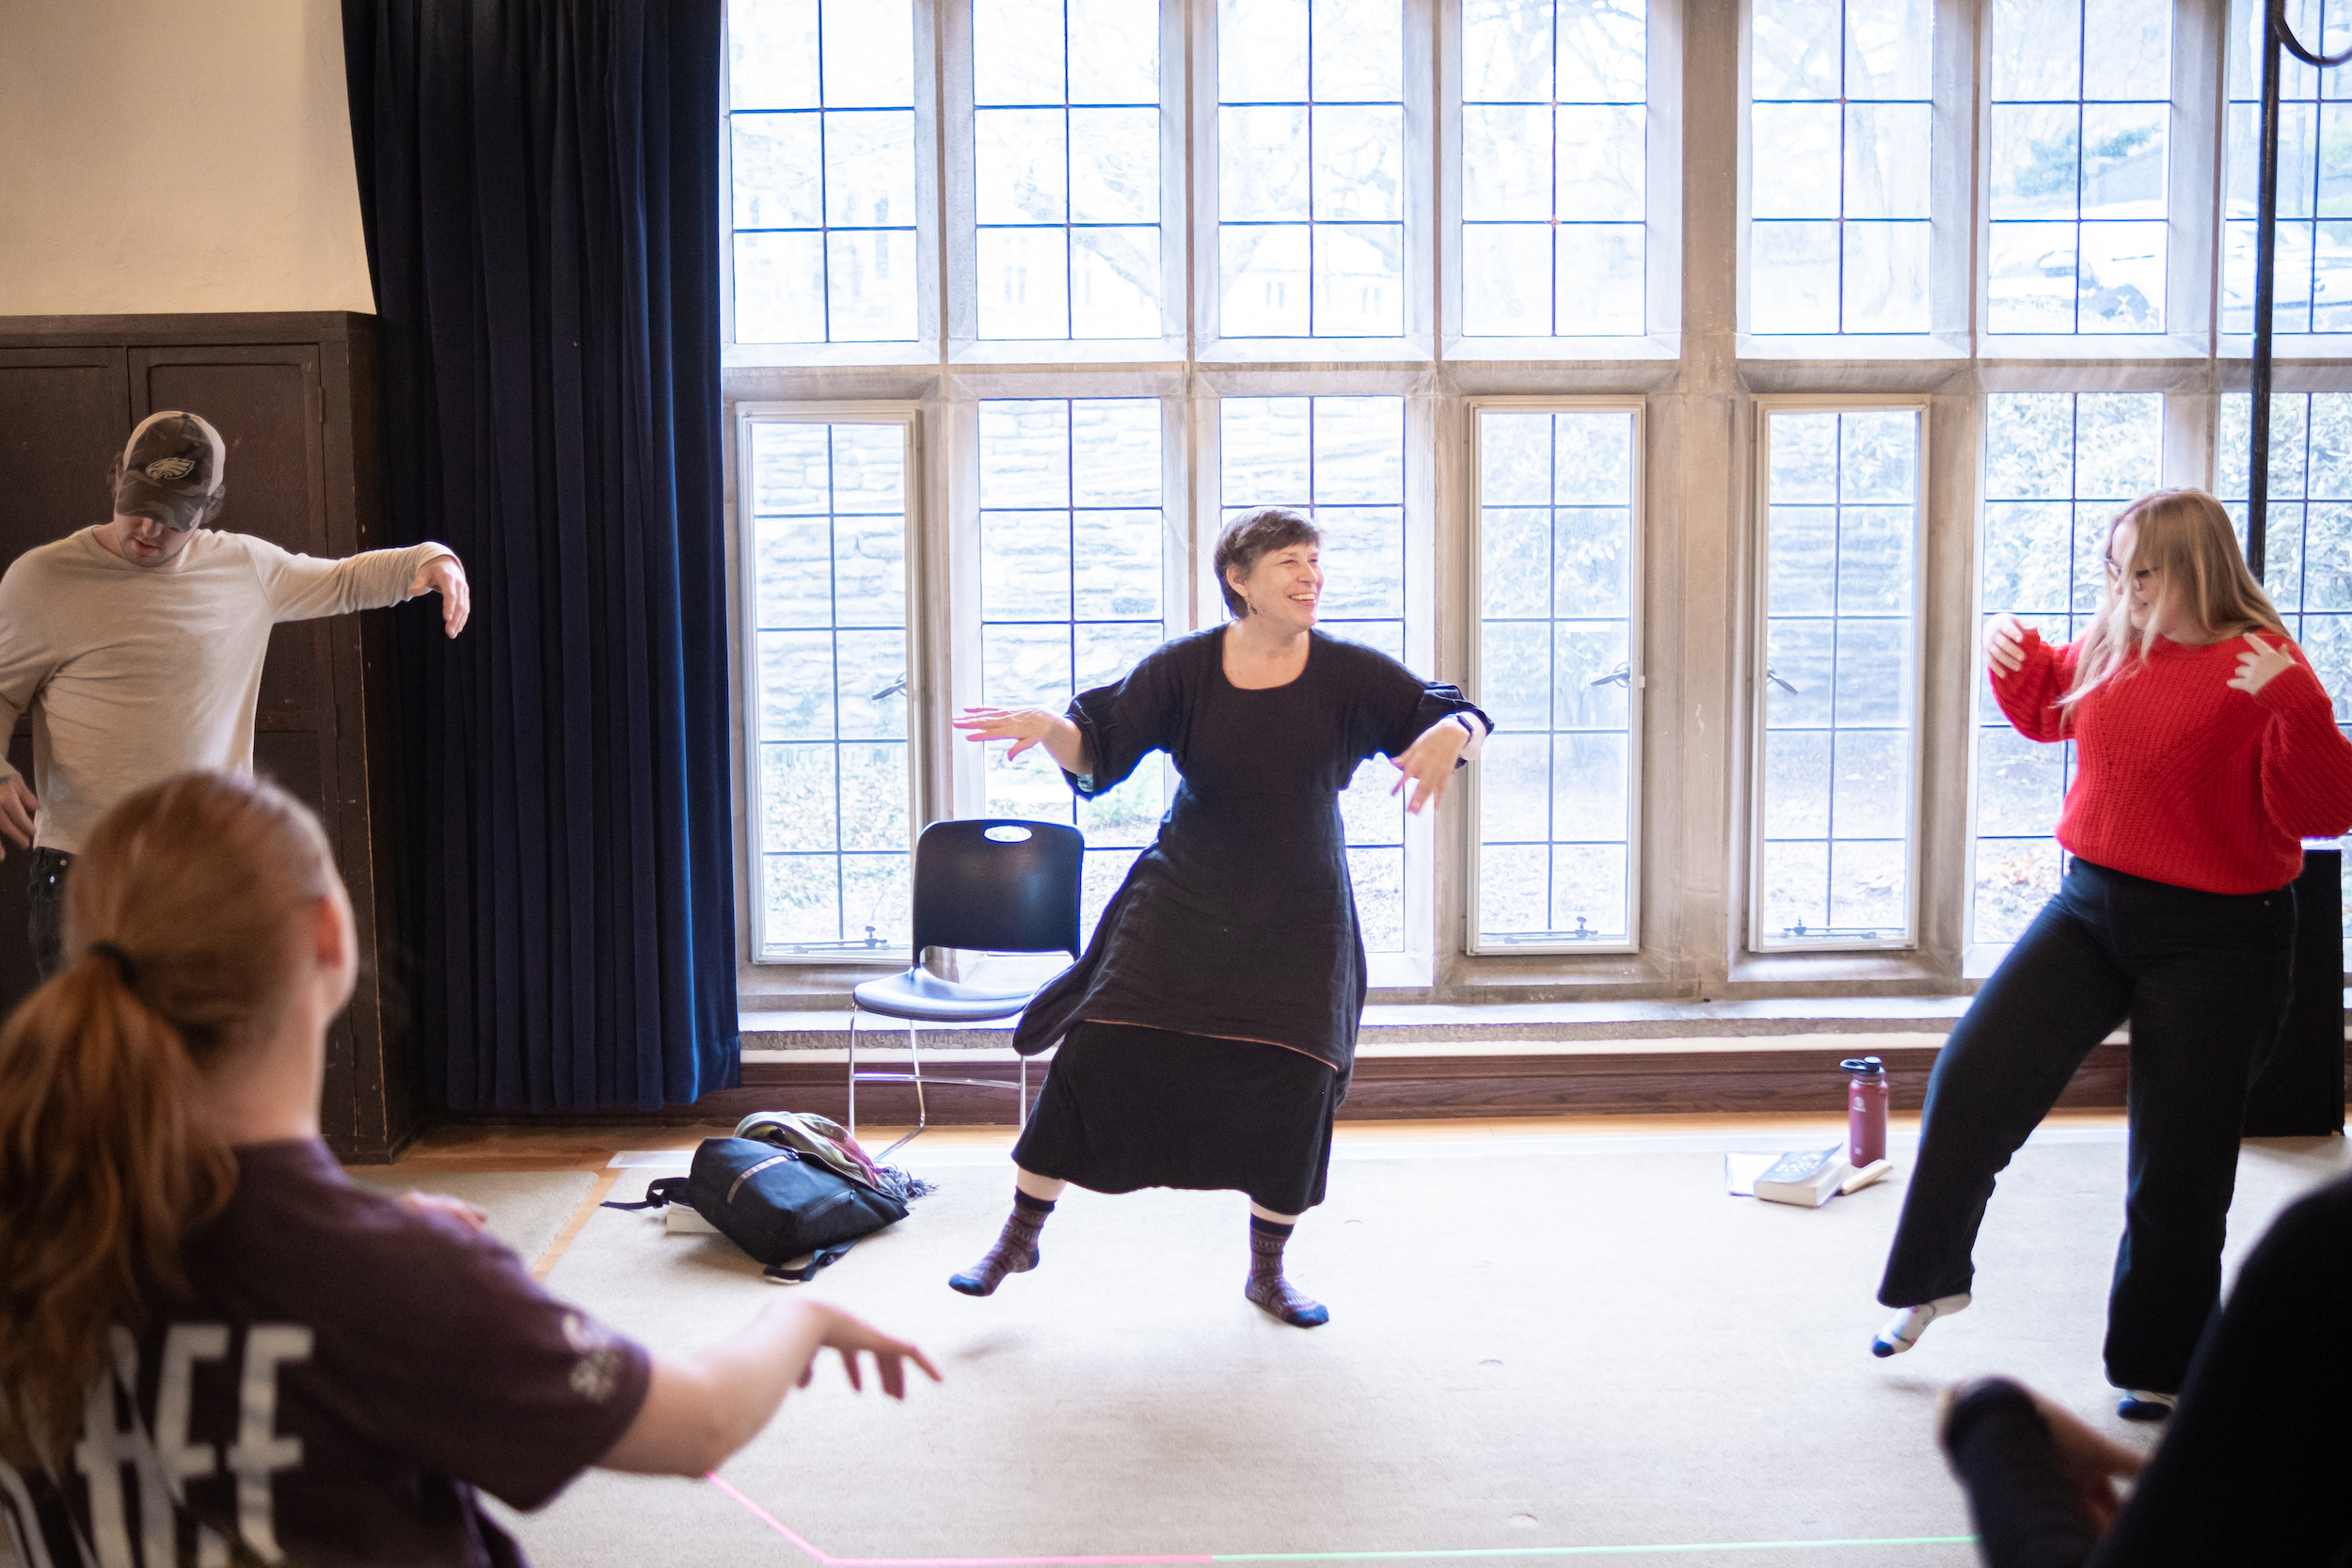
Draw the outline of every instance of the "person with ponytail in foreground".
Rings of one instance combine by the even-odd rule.
[[[839,1351],[854,1386],[869,1353],[887,1393],[902,1398],[907,1360],[938,1376],[919,1351],[804,1296],[775,1303],[730,1338],[689,1357],[659,1358],[547,1295],[460,1205],[395,1201],[347,1180],[317,1135],[326,1032],[352,992],[355,949],[349,903],[315,818],[273,784],[221,771],[180,775],[133,793],[96,824],[66,890],[65,962],[0,1028],[0,1546],[30,1568],[87,1562],[167,1564],[518,1565],[523,1556],[477,1502],[476,1487],[525,1510],[547,1502],[586,1466],[699,1477],[756,1434],[825,1346]]]
[[[2126,1021],[2130,1022],[2126,1224],[2114,1272],[2104,1360],[2125,1419],[2162,1419],[2171,1409],[2218,1294],[2247,1086],[2280,1026],[2289,996],[2301,840],[2352,830],[2352,745],[2337,728],[2334,705],[2244,563],[2223,508],[2201,490],[2171,490],[2142,497],[2114,519],[2106,545],[2106,593],[2086,636],[2059,649],[2008,614],[1992,618],[1984,641],[1994,691],[2005,716],[2030,740],[2076,742],[2076,772],[2056,832],[2069,862],[2059,889],[1979,991],[1936,1060],[1924,1108],[1920,1145],[1878,1299],[1898,1311],[1872,1343],[1879,1356],[1910,1351],[1931,1321],[1969,1305],[1974,1242],[1997,1174],[2056,1101],[2087,1053]]]

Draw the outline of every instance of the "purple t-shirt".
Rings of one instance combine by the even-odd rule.
[[[20,1475],[0,1463],[0,1550],[12,1521],[28,1568],[161,1568],[230,1562],[226,1537],[240,1537],[252,1560],[339,1568],[392,1564],[509,1568],[523,1556],[479,1507],[476,1487],[523,1510],[541,1506],[610,1449],[637,1415],[650,1380],[647,1353],[540,1291],[512,1251],[446,1217],[418,1212],[346,1179],[323,1144],[310,1140],[240,1147],[236,1192],[221,1217],[190,1238],[184,1253],[194,1298],[141,1341],[118,1329],[112,1366],[94,1383],[80,1439],[51,1471]]]

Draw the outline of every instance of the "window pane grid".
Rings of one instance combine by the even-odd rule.
[[[1646,57],[1645,7],[1637,0],[1470,0],[1463,9],[1462,200],[1462,331],[1465,336],[1638,335],[1645,325]]]
[[[1631,486],[1635,421],[1628,410],[1487,412],[1479,415],[1480,701],[1498,724],[1478,763],[1477,930],[1480,945],[1532,950],[1629,944],[1631,939]]]
[[[735,334],[737,342],[806,343],[914,341],[916,337],[916,190],[912,9],[906,0],[762,0],[729,8]]]
[[[2281,60],[2278,215],[2274,273],[2273,332],[2281,335],[2352,333],[2352,85],[2342,69],[2319,71],[2284,54]],[[2228,79],[2227,165],[2221,297],[2221,330],[2244,335],[2253,330],[2255,234],[2258,199],[2263,6],[2232,0]],[[2352,5],[2344,0],[2288,0],[2285,11],[2299,39],[2324,53],[2340,53],[2352,40]]]
[[[904,432],[901,425],[756,422],[750,425],[755,711],[763,956],[809,958],[866,951],[904,951],[909,942],[910,768],[906,701]]]
[[[1108,339],[1158,337],[1162,331],[1160,210],[1162,198],[1157,4],[1150,0],[977,0],[974,8],[974,157],[981,339]]]
[[[988,400],[980,404],[980,478],[982,700],[992,706],[1061,708],[1074,692],[1115,682],[1165,638],[1160,404],[1152,399]],[[1114,790],[1091,801],[1075,801],[1041,746],[1008,762],[1005,748],[990,747],[984,768],[989,815],[1071,823],[1087,836],[1082,917],[1088,935],[1137,853],[1152,840],[1167,801],[1163,770],[1152,762]]]
[[[2164,330],[2170,75],[2170,0],[2098,0],[2097,28],[2090,27],[2087,0],[1995,0],[1993,24],[1988,330],[1994,333],[2156,333]]]
[[[1982,619],[2013,612],[2058,646],[2081,637],[2103,597],[2105,531],[2117,511],[2159,484],[2164,397],[2156,393],[1997,393],[1987,396],[1984,503],[1979,589]],[[2053,835],[2074,767],[2074,743],[2040,744],[2016,734],[1993,699],[1980,648],[1972,660],[1977,735],[1973,873],[1968,940],[1996,945],[2015,941],[2058,884],[2060,853]]]
[[[1756,334],[1916,334],[1929,330],[1931,0],[1756,0],[1752,36],[1749,331]]]
[[[1322,532],[1320,558],[1326,574],[1320,626],[1404,659],[1406,585],[1404,510],[1406,449],[1405,399],[1394,396],[1226,398],[1220,404],[1221,500],[1224,523],[1263,506],[1288,506],[1309,515]],[[1401,800],[1391,795],[1397,772],[1377,759],[1363,764],[1339,800],[1366,951],[1391,954],[1404,951],[1404,813]]]
[[[1405,328],[1405,143],[1404,54],[1401,0],[1218,0],[1219,331],[1225,337],[1379,338],[1403,336]]]
[[[1912,935],[1910,870],[1916,651],[1915,586],[1919,417],[1912,410],[1768,413],[1767,582],[1755,938],[1756,948],[1908,943]]]

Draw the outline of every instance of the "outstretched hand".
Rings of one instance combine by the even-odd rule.
[[[950,720],[951,725],[973,742],[1013,741],[1006,754],[1009,761],[1044,741],[1053,730],[1057,717],[1044,710],[1035,708],[1012,710],[982,706],[963,708],[961,716]]]
[[[461,562],[454,555],[446,553],[434,557],[421,567],[408,593],[411,597],[429,591],[439,593],[443,599],[443,616],[446,636],[453,640],[467,625],[470,612],[469,584]]]
[[[2269,644],[2252,633],[2246,633],[2243,639],[2252,651],[2240,654],[2236,676],[2225,684],[2253,696],[2279,674],[2293,667],[2295,662],[2282,644]]]
[[[1401,755],[1391,759],[1401,774],[1391,792],[1392,797],[1406,790],[1407,783],[1413,786],[1405,803],[1408,813],[1418,815],[1426,807],[1439,804],[1470,737],[1468,730],[1449,717],[1427,728]]]
[[[882,1333],[861,1320],[829,1305],[812,1303],[814,1308],[822,1318],[822,1337],[817,1349],[832,1348],[839,1354],[852,1390],[863,1391],[861,1354],[873,1355],[884,1393],[893,1399],[904,1399],[906,1382],[904,1364],[911,1361],[936,1382],[943,1381],[940,1372],[918,1347]],[[817,1359],[813,1354],[799,1376],[797,1386],[807,1387],[813,1377]]]
[[[40,808],[37,798],[21,775],[16,775],[0,784],[0,833],[27,848],[31,847],[35,830],[34,818]],[[0,859],[6,859],[6,849],[0,847]]]
[[[453,1219],[471,1231],[479,1233],[485,1230],[489,1217],[486,1212],[476,1205],[450,1195],[411,1190],[402,1195],[397,1201],[405,1207],[421,1213],[437,1213]]]

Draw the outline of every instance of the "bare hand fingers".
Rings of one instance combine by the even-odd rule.
[[[850,1384],[854,1391],[864,1391],[858,1351],[853,1348],[842,1347],[839,1352]]]

